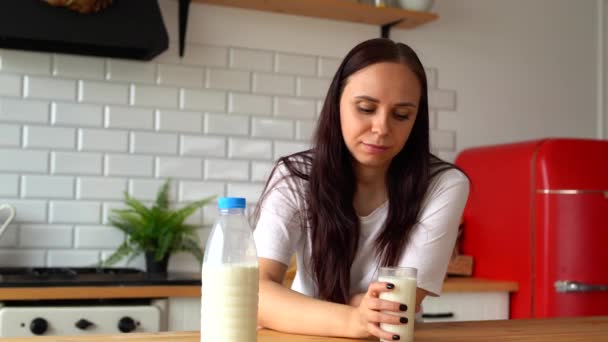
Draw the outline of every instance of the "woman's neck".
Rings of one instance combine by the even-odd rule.
[[[356,183],[356,190],[353,203],[355,210],[359,216],[366,216],[381,205],[387,200],[388,196],[386,184],[386,178],[387,168],[380,168],[360,166],[355,168]]]

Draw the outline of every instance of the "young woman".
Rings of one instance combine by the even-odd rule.
[[[279,159],[269,179],[256,211],[255,237],[260,269],[259,325],[289,333],[360,338],[372,335],[389,340],[398,340],[399,336],[380,329],[379,323],[404,324],[398,317],[380,311],[417,310],[426,295],[439,296],[449,260],[455,243],[459,221],[468,196],[469,184],[467,177],[453,166],[440,160],[430,153],[427,83],[424,69],[415,52],[406,45],[386,39],[372,39],[359,44],[348,53],[337,71],[329,88],[316,130],[312,149]],[[376,281],[378,268],[382,266],[416,267],[418,271],[417,308],[407,308],[402,304],[379,299],[379,293],[391,290],[392,284]],[[293,253],[297,258],[297,271],[291,290],[281,285]]]

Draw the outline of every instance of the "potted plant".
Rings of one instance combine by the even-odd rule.
[[[142,202],[132,197],[125,191],[124,196],[127,209],[114,209],[109,219],[111,225],[123,231],[126,235],[126,239],[111,256],[101,263],[105,266],[110,266],[128,256],[130,261],[144,252],[148,272],[166,272],[169,259],[174,252],[187,252],[193,255],[201,264],[203,259],[203,252],[199,238],[195,230],[196,226],[185,224],[184,221],[198,209],[213,200],[215,195],[192,203],[180,209],[170,209],[169,196],[170,178],[159,189],[155,202],[151,208],[146,207]]]

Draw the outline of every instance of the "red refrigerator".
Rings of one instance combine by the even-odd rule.
[[[519,290],[510,297],[510,318],[568,317],[577,316],[608,315],[608,141],[579,139],[546,139],[540,140],[468,149],[459,154],[455,163],[467,173],[471,180],[471,192],[464,214],[463,253],[473,256],[475,262],[473,276],[490,279],[513,280],[519,282]]]

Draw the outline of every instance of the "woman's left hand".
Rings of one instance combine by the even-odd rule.
[[[351,297],[348,304],[349,306],[358,307],[360,304],[365,295],[365,293],[360,293]],[[421,311],[421,305],[419,304],[422,299],[419,301],[417,300],[416,310],[415,312],[417,313]]]

